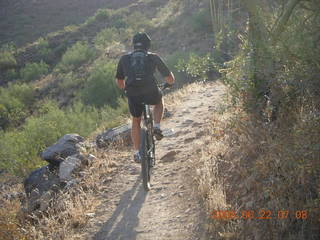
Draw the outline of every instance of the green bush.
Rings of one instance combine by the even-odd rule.
[[[95,51],[89,47],[87,43],[79,41],[66,51],[62,58],[62,59],[59,65],[59,68],[64,71],[72,70],[78,67],[84,63],[87,62],[92,59],[95,55]]]
[[[0,88],[0,128],[5,130],[11,127],[15,127],[19,125],[27,116],[30,110],[34,106],[35,100],[34,91],[32,87],[26,84],[11,84],[6,88]]]
[[[37,49],[42,57],[46,59],[47,58],[52,54],[52,51],[49,46],[49,42],[45,39],[43,38],[39,38],[38,40]]]
[[[110,62],[106,63],[102,62],[97,64],[94,68],[91,73],[84,91],[83,90],[82,98],[86,104],[93,105],[97,107],[101,107],[105,105],[109,105],[116,106],[117,104],[117,100],[120,95],[120,91],[117,87],[115,81],[115,74],[116,66],[114,62]]]
[[[14,52],[12,47],[8,46],[5,46],[0,49],[0,69],[6,69],[15,67],[17,63],[15,58],[14,56]]]
[[[66,74],[61,74],[61,77],[62,81],[58,83],[58,87],[60,92],[63,92],[67,94],[68,91],[79,88],[79,86],[83,84],[84,80],[85,82],[86,80],[84,77],[78,76],[73,72],[70,72]]]
[[[114,10],[110,9],[98,9],[95,14],[95,15],[90,17],[85,21],[84,25],[88,25],[92,24],[97,21],[106,21],[114,14]]]
[[[107,28],[105,29],[104,29],[100,32],[97,35],[94,40],[95,46],[97,49],[102,50],[103,50],[110,45],[115,41],[119,40],[119,35],[117,29],[113,28]]]
[[[109,17],[113,14],[113,10],[111,9],[101,9],[97,10],[97,11],[95,15],[95,18],[98,20],[105,20],[109,19]]]
[[[65,110],[61,110],[55,102],[49,101],[42,105],[39,111],[39,115],[28,118],[27,122],[20,130],[16,130],[4,132],[0,132],[0,169],[5,169],[18,175],[25,175],[35,168],[47,163],[38,157],[40,152],[57,141],[59,138],[68,133],[77,133],[86,137],[99,127],[102,123],[106,127],[113,127],[119,124],[122,115],[127,112],[126,102],[123,100],[118,100],[119,108],[115,109],[107,106],[98,111],[96,108],[86,106],[79,102],[74,104],[73,106]]]
[[[172,71],[175,77],[176,83],[174,84],[178,87],[182,87],[186,82],[188,77],[186,73],[181,71],[177,68],[179,61],[186,61],[188,58],[190,54],[191,53],[186,52],[179,51],[175,52],[166,58],[166,63],[167,65],[170,70],[171,71]]]
[[[118,28],[119,29],[123,28],[127,28],[128,26],[127,20],[126,22],[124,19],[117,17],[118,18],[114,18],[111,23],[112,27]]]
[[[189,77],[189,81],[204,81],[208,80],[208,75],[209,71],[211,71],[214,66],[214,64],[212,58],[211,59],[209,52],[208,54],[204,56],[200,56],[194,53],[191,53],[188,59],[186,60],[183,59],[179,60],[177,66],[176,66],[179,71],[186,73]]]
[[[20,71],[20,75],[22,79],[28,82],[39,78],[42,76],[47,74],[49,70],[49,66],[45,63],[42,61],[39,63],[27,63],[25,67]]]
[[[22,84],[19,83],[15,84],[9,84],[9,85],[6,89],[2,89],[11,96],[17,99],[21,102],[26,106],[30,106],[31,107],[35,102],[35,91],[31,85],[24,83]],[[0,93],[1,95],[1,90]]]
[[[4,71],[4,75],[6,80],[10,82],[12,80],[19,79],[19,76],[20,78],[19,72],[18,72],[14,69],[9,69],[6,71]]]

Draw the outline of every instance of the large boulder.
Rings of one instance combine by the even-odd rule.
[[[72,174],[73,173],[78,169],[79,169],[82,163],[83,158],[84,160],[83,156],[79,155],[73,155],[68,157],[60,164],[59,169],[59,178],[61,182],[66,182],[72,179]]]
[[[36,210],[44,211],[48,207],[54,193],[58,190],[65,186],[72,180],[72,175],[87,159],[81,154],[84,142],[84,138],[77,134],[67,134],[61,138],[53,145],[47,148],[41,155],[43,159],[49,162],[49,165],[43,167],[35,170],[24,180],[24,186],[27,198],[28,207],[28,211],[32,212]]]
[[[114,128],[110,129],[97,136],[96,141],[97,146],[101,148],[104,147],[105,147],[112,143],[127,143],[127,144],[131,143],[131,136],[130,138],[131,132],[131,125],[127,124]]]
[[[41,155],[42,158],[51,164],[57,166],[59,166],[61,162],[62,162],[69,156],[80,153],[81,145],[81,144],[84,140],[84,138],[77,134],[67,134],[58,140],[58,142],[51,146],[45,149],[45,150]]]
[[[60,180],[56,169],[48,165],[38,169],[34,170],[24,182],[24,188],[26,193],[28,206],[28,211],[34,211],[39,209],[43,210],[49,203],[48,201],[42,199],[43,195],[48,195],[47,193],[49,190],[54,191],[59,189],[60,184]]]

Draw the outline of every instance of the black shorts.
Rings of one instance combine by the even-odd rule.
[[[137,96],[128,96],[128,100],[129,110],[132,116],[135,117],[141,117],[143,110],[143,103],[150,105],[156,105],[160,103],[162,99],[162,93],[159,91],[161,90],[158,90],[151,93],[146,94]]]

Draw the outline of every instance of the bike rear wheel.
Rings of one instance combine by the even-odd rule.
[[[149,138],[148,133],[146,129],[142,129],[141,132],[141,168],[143,184],[145,190],[148,191],[150,190],[150,161],[148,152],[149,148]]]

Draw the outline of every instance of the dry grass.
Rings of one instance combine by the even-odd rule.
[[[16,198],[13,200],[7,200],[7,195],[16,191],[22,191],[22,185],[18,184],[11,188],[6,188],[7,191],[2,193],[0,200],[2,206],[0,212],[0,239],[8,240],[15,239],[72,239],[72,236],[80,232],[90,218],[94,217],[95,208],[100,204],[99,193],[104,190],[108,183],[111,179],[117,168],[117,160],[124,157],[127,153],[112,149],[107,149],[101,150],[91,149],[89,152],[97,158],[92,161],[80,172],[76,174],[76,182],[71,186],[64,189],[52,199],[50,201],[50,206],[48,210],[44,212],[35,212],[29,215],[24,209],[24,205]]]
[[[164,100],[165,102],[165,106],[172,108],[177,105],[181,105],[184,100],[184,98],[190,95],[194,92],[196,92],[200,89],[204,88],[204,83],[200,82],[193,82],[195,83],[188,84],[184,86],[180,89],[176,91],[170,93],[166,95],[165,96]],[[207,84],[206,87],[208,87]]]
[[[234,232],[235,228],[234,223],[227,223],[224,221],[210,219],[212,212],[216,210],[228,210],[231,206],[228,204],[225,190],[225,184],[224,180],[220,175],[220,168],[223,161],[222,158],[229,150],[227,146],[228,139],[225,130],[232,114],[228,113],[222,115],[216,114],[213,117],[211,122],[206,128],[207,135],[204,139],[203,146],[199,152],[195,155],[199,158],[193,158],[191,162],[195,186],[195,191],[202,200],[207,213],[208,222],[207,223],[207,229],[212,235],[212,239],[218,239],[222,236],[228,236]]]
[[[194,174],[198,193],[204,201],[208,214],[215,210],[227,210],[235,211],[241,218],[243,211],[254,211],[254,219],[211,219],[208,225],[213,239],[316,239],[320,236],[319,227],[319,178],[320,174],[319,159],[319,153],[314,149],[319,141],[319,126],[316,115],[311,116],[309,110],[300,111],[295,117],[293,122],[286,118],[280,119],[277,125],[272,125],[254,121],[252,117],[248,115],[239,108],[232,108],[232,110],[213,117],[208,136],[210,138],[201,151],[201,157],[193,163],[196,169]],[[288,211],[288,217],[283,219],[278,217],[279,211]],[[266,211],[270,211],[272,219],[257,219],[257,217],[265,217],[270,213]],[[307,213],[304,219],[299,218],[301,211]]]

